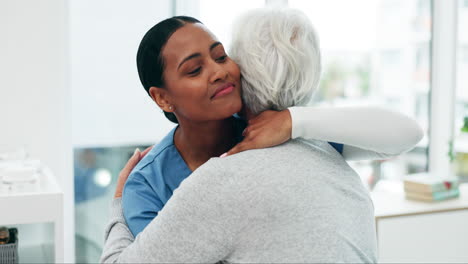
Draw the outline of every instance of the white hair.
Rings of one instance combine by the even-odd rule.
[[[282,110],[292,106],[307,104],[318,86],[321,70],[321,59],[318,39],[311,23],[307,16],[301,11],[289,8],[283,9],[262,8],[249,11],[238,18],[234,23],[230,55],[240,68],[242,76],[242,96],[246,105],[254,115],[266,110]]]

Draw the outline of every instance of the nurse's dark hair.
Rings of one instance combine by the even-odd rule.
[[[144,88],[148,94],[151,87],[156,87],[165,88],[163,75],[165,64],[162,52],[163,49],[168,40],[174,32],[188,23],[198,23],[202,24],[200,21],[192,17],[186,16],[174,16],[158,23],[149,30],[144,36],[140,43],[137,54],[137,67],[140,80]],[[163,111],[166,118],[175,123],[179,123],[176,117],[173,113]]]

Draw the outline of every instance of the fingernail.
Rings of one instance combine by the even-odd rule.
[[[133,155],[138,154],[136,153],[140,153],[140,152],[139,148],[136,148]]]
[[[228,155],[227,152],[223,154],[219,157],[222,158],[223,158],[227,156]]]

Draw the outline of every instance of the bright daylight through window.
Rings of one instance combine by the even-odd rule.
[[[289,0],[289,6],[300,9],[307,13],[319,34],[324,63],[324,67],[319,94],[313,104],[324,104],[336,106],[347,105],[372,105],[381,106],[401,112],[416,119],[427,135],[429,117],[428,108],[428,101],[430,86],[431,5],[431,0],[367,0],[355,1],[333,0],[328,1],[312,0]],[[352,165],[371,186],[380,178],[400,178],[406,174],[427,171],[427,151],[428,139],[424,138],[417,147],[410,152],[394,159],[384,161],[356,162]]]

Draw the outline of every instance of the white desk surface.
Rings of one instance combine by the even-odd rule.
[[[10,212],[0,217],[0,225],[23,224],[46,222],[53,222],[59,220],[61,221],[63,208],[62,207],[63,194],[53,174],[48,168],[43,168],[43,172],[40,176],[40,184],[37,190],[32,192],[6,193],[0,193],[0,208],[2,212]]]
[[[64,263],[64,237],[63,214],[63,193],[52,172],[47,168],[43,168],[40,178],[39,185],[36,191],[29,192],[9,193],[4,193],[0,194],[0,211],[9,213],[2,214],[0,218],[0,225],[10,225],[54,222],[54,235],[55,239],[54,246],[55,263]],[[27,254],[34,254],[34,258],[38,263],[43,262],[45,255],[51,250],[47,250],[41,245],[26,250]],[[23,250],[20,242],[20,255]],[[20,257],[20,263],[23,262],[21,255]]]
[[[460,184],[460,194],[459,198],[442,201],[434,202],[433,203],[416,201],[406,199],[404,193],[403,182],[399,181],[395,181],[381,180],[375,187],[371,194],[374,205],[376,218],[382,218],[430,213],[461,210],[468,210],[468,183]]]

